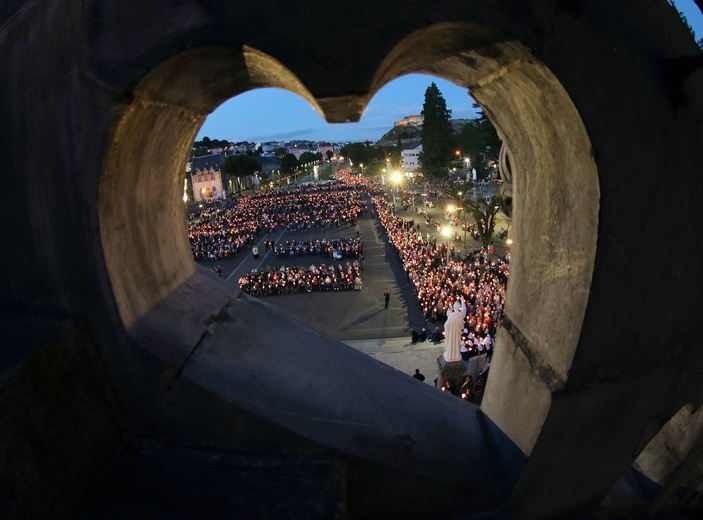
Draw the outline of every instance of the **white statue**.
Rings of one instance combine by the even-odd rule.
[[[447,362],[460,361],[462,360],[460,352],[462,330],[464,326],[464,320],[467,311],[464,299],[465,298],[461,297],[461,302],[457,301],[454,304],[453,309],[449,309],[447,313],[447,318],[444,326],[445,346],[444,358]]]

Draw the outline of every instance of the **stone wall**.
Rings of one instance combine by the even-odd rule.
[[[201,431],[195,440],[186,417],[170,415],[174,388],[191,410],[212,410],[212,421],[245,411],[363,465],[372,460],[394,473],[443,482],[470,464],[477,480],[466,483],[466,497],[480,489],[505,501],[508,492],[525,517],[561,516],[589,509],[601,499],[666,421],[685,404],[701,405],[703,352],[700,348],[703,250],[700,243],[703,147],[702,55],[666,1],[514,1],[357,2],[358,17],[333,4],[324,10],[271,2],[242,5],[210,1],[110,0],[89,3],[53,0],[42,2],[11,2],[0,10],[0,137],[0,155],[10,171],[0,215],[3,226],[5,276],[0,281],[0,308],[34,322],[49,315],[80,324],[88,339],[77,341],[78,356],[67,355],[49,336],[32,347],[21,341],[3,342],[2,402],[9,417],[22,417],[21,396],[32,392],[32,410],[49,410],[61,393],[43,389],[35,378],[16,380],[12,374],[66,372],[90,390],[71,402],[85,403],[61,420],[31,413],[3,436],[2,458],[18,452],[26,463],[5,466],[5,481],[61,483],[61,492],[48,497],[26,487],[26,501],[41,500],[67,511],[77,503],[117,449],[121,432],[208,444],[216,432]],[[482,410],[467,414],[423,391],[407,399],[405,379],[388,376],[378,364],[285,319],[285,330],[270,326],[259,304],[238,298],[234,288],[194,267],[183,227],[181,171],[194,137],[207,114],[228,98],[253,88],[278,86],[299,94],[331,122],[357,121],[371,97],[389,81],[409,72],[433,73],[470,89],[514,155],[514,247],[505,328],[500,334]],[[282,409],[276,397],[253,383],[259,370],[274,370],[267,362],[272,340],[283,333],[301,339],[288,343],[289,363],[277,380],[290,397]],[[71,439],[96,439],[84,455],[59,464],[33,456],[41,445],[71,452]],[[333,366],[335,371],[324,397],[300,384]],[[3,322],[2,337],[17,338],[17,321]],[[352,396],[338,381],[365,380]],[[225,428],[231,442],[237,444],[237,428]],[[325,354],[311,359],[310,344]],[[257,335],[242,334],[253,324]],[[208,392],[187,392],[191,385]]]

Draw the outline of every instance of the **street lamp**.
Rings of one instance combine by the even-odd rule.
[[[456,210],[457,214],[457,217],[459,217],[459,213],[465,209],[459,205],[455,206],[451,204],[447,206],[447,213],[451,214],[455,212]],[[465,218],[463,227],[464,231],[464,250],[466,250],[466,233]],[[462,192],[458,192],[459,196],[461,196]]]
[[[441,230],[441,234],[447,239],[446,258],[447,257],[446,265],[450,267],[450,257],[449,253],[450,245],[450,240],[449,240],[451,233],[451,229],[448,225],[444,225]]]
[[[391,180],[395,188],[393,194],[393,201],[394,207],[396,204],[396,196],[399,183],[402,181],[402,176],[400,172],[394,171],[391,174]]]
[[[363,173],[364,167],[363,163],[360,163],[361,173],[363,177]]]
[[[415,202],[414,181],[414,176],[412,172],[408,172],[408,176],[410,177],[412,186],[411,189],[412,210],[412,217],[414,220],[415,216]]]

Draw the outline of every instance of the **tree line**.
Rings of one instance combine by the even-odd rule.
[[[242,178],[253,175],[258,172],[262,172],[262,166],[256,155],[242,154],[236,154],[225,157],[221,168],[222,176],[235,178],[239,193],[241,193]],[[303,152],[299,159],[293,154],[289,153],[283,148],[279,148],[274,151],[274,155],[280,159],[279,169],[282,174],[291,174],[305,165],[314,163],[322,159],[322,153]]]

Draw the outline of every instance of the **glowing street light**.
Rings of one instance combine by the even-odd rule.
[[[393,171],[391,174],[391,182],[393,183],[395,190],[394,188],[393,197],[393,201],[394,207],[396,204],[396,197],[398,186],[402,180],[402,175],[401,173],[397,171]]]
[[[460,212],[464,211],[464,208],[460,206],[455,206],[451,204],[447,206],[447,212],[450,214],[456,211],[458,215]],[[464,239],[464,251],[467,247],[466,230],[466,224],[465,217],[463,221]],[[459,190],[458,194],[461,198],[462,192]]]

